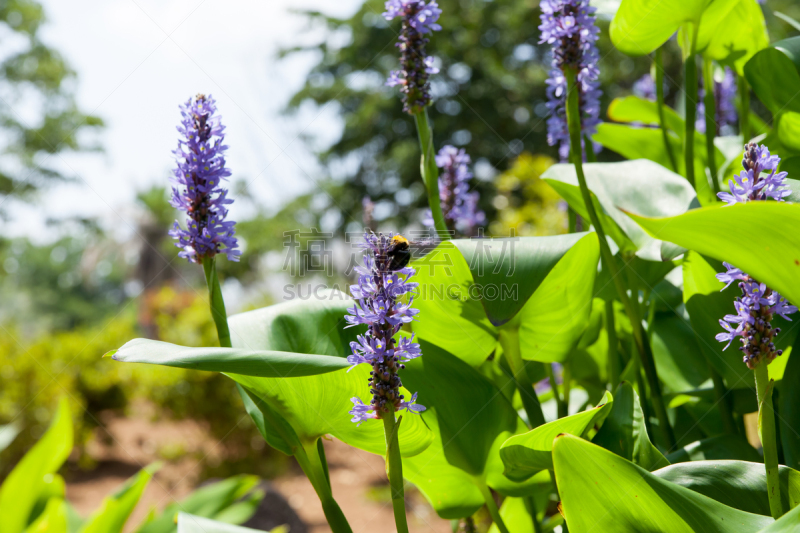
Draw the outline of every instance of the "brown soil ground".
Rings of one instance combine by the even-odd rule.
[[[98,437],[88,444],[87,451],[97,462],[97,468],[72,475],[67,487],[67,497],[82,516],[87,516],[99,506],[104,497],[114,492],[127,479],[143,467],[162,458],[166,449],[175,450],[174,459],[166,461],[149,485],[128,523],[126,532],[132,531],[153,508],[162,509],[168,504],[183,498],[197,486],[202,460],[215,460],[223,455],[224,449],[195,421],[153,421],[147,416],[125,418],[110,416],[103,421],[107,430],[98,430]],[[325,444],[333,492],[355,533],[394,533],[395,529],[383,458],[352,448],[337,440],[327,440]],[[321,506],[312,487],[299,468],[294,465],[289,472],[269,482],[265,488],[273,496],[265,499],[265,505],[273,507],[260,509],[258,515],[274,513],[298,515],[303,524],[292,528],[291,533],[329,533]],[[411,533],[450,533],[450,522],[439,518],[421,495],[414,490],[406,497]],[[294,512],[279,507],[287,504]]]

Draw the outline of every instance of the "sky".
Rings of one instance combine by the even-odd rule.
[[[283,47],[320,40],[320,31],[309,31],[308,20],[290,11],[304,8],[318,9],[330,15],[351,16],[362,2],[358,0],[82,0],[42,0],[48,22],[41,31],[43,41],[61,52],[78,75],[75,95],[83,111],[100,116],[107,124],[99,138],[104,153],[59,155],[56,165],[75,181],[48,189],[35,206],[13,205],[6,236],[27,236],[45,242],[54,232],[44,224],[47,219],[74,215],[96,216],[122,239],[131,234],[135,225],[134,199],[137,192],[158,184],[167,184],[173,162],[172,151],[177,143],[178,105],[197,93],[213,94],[226,127],[227,160],[234,179],[245,179],[261,206],[274,209],[289,198],[309,190],[324,175],[299,133],[315,135],[322,144],[335,141],[342,128],[335,108],[305,109],[296,118],[280,114],[292,92],[300,88],[315,59],[314,53],[301,53],[279,60],[276,53]],[[244,203],[231,207],[232,218],[246,216],[253,209]]]

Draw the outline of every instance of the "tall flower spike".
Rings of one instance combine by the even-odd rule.
[[[401,70],[391,72],[386,84],[391,87],[399,85],[403,94],[404,111],[410,114],[417,113],[430,104],[429,75],[438,73],[433,57],[427,55],[426,46],[429,41],[425,34],[441,30],[441,26],[436,23],[441,13],[436,0],[386,0],[384,16],[388,21],[398,17],[402,17],[402,28],[396,45],[400,51]]]
[[[359,277],[358,284],[351,286],[351,292],[356,302],[345,317],[350,326],[367,325],[368,329],[364,335],[359,335],[357,342],[351,342],[352,353],[347,360],[354,365],[365,363],[372,365],[369,381],[372,398],[369,406],[357,397],[351,399],[355,407],[348,413],[353,416],[352,421],[359,424],[371,418],[380,418],[382,413],[406,409],[410,412],[420,412],[425,410],[424,406],[416,404],[416,393],[408,400],[400,392],[401,382],[398,371],[404,368],[404,363],[421,356],[420,345],[408,337],[394,338],[404,324],[412,321],[419,310],[412,309],[413,297],[406,303],[401,302],[402,297],[416,288],[418,284],[409,282],[415,271],[412,267],[393,268],[394,252],[399,243],[408,243],[400,236],[377,234],[367,231],[365,235],[363,266],[356,267]]]
[[[734,282],[737,282],[742,294],[734,300],[736,315],[727,315],[719,322],[725,331],[716,335],[716,339],[721,342],[727,342],[726,349],[736,337],[741,337],[743,359],[749,368],[753,369],[764,359],[768,364],[783,352],[775,348],[773,341],[781,329],[771,326],[772,318],[777,315],[789,320],[788,315],[797,312],[797,308],[789,303],[779,294],[729,263],[723,263],[727,271],[716,275],[717,279],[726,284],[722,291]],[[718,193],[719,197],[730,205],[752,201],[764,201],[770,198],[780,201],[791,192],[785,188],[786,172],[775,173],[781,158],[770,154],[766,147],[751,143],[746,145],[743,163],[745,171],[735,178],[737,183],[730,182],[731,193]],[[766,176],[761,175],[767,171],[771,172]]]
[[[730,129],[738,120],[738,115],[736,106],[737,90],[736,80],[732,70],[725,66],[724,76],[721,82],[714,81],[715,102],[716,104],[715,117],[715,121],[717,125],[717,135],[728,133],[726,130]],[[703,100],[704,91],[700,90],[700,101],[697,108],[696,130],[701,133],[705,133],[705,106]]]
[[[472,173],[468,169],[471,159],[464,149],[459,149],[450,145],[444,145],[435,157],[436,164],[442,171],[439,177],[439,189],[441,204],[447,226],[450,231],[458,231],[463,235],[470,236],[474,234],[475,228],[485,222],[485,214],[477,206],[480,197],[478,192],[469,192],[469,181],[472,177]],[[433,221],[429,211],[425,221],[427,225],[432,225]]]
[[[204,257],[211,257],[223,252],[229,260],[237,261],[240,253],[235,235],[235,221],[225,221],[228,211],[225,206],[234,202],[226,197],[227,191],[222,185],[222,180],[231,175],[225,164],[224,127],[216,114],[216,103],[212,97],[200,94],[180,106],[182,117],[181,125],[177,128],[181,135],[177,149],[172,153],[176,156],[177,167],[174,171],[171,205],[186,212],[188,216],[184,230],[176,220],[169,235],[178,240],[176,245],[183,250],[178,254],[192,262],[201,262]]]
[[[595,133],[599,120],[600,104],[599,99],[602,94],[598,83],[599,71],[597,66],[599,55],[596,45],[599,31],[595,24],[594,14],[597,9],[589,6],[589,0],[541,0],[541,38],[540,43],[552,44],[552,66],[547,84],[548,106],[550,117],[547,122],[548,128],[548,143],[552,146],[558,145],[561,159],[565,160],[569,157],[570,146],[569,133],[566,117],[567,89],[564,69],[574,69],[577,73],[577,83],[580,94],[580,115],[582,130],[582,140]],[[591,148],[598,152],[600,146],[596,145]]]

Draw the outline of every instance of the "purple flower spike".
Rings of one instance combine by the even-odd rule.
[[[425,410],[424,406],[416,404],[416,392],[408,402],[400,392],[401,382],[398,371],[404,368],[404,363],[421,356],[420,344],[413,342],[414,337],[394,338],[404,324],[413,320],[418,311],[412,308],[413,296],[407,304],[400,301],[408,293],[416,289],[417,284],[408,281],[416,273],[412,267],[393,269],[391,251],[398,242],[406,242],[401,236],[375,234],[368,230],[365,234],[364,267],[357,267],[359,278],[358,284],[351,286],[351,293],[356,302],[345,317],[350,327],[364,324],[368,326],[367,332],[351,344],[352,353],[347,360],[354,365],[365,363],[372,366],[369,380],[372,399],[368,406],[359,398],[352,398],[354,406],[350,413],[353,417],[352,421],[359,424],[371,418],[380,418],[382,414],[406,409],[410,412],[421,412]]]
[[[485,223],[485,214],[477,208],[479,197],[479,192],[469,192],[469,181],[472,177],[472,173],[468,169],[471,159],[464,149],[459,149],[450,145],[444,145],[435,158],[436,164],[442,170],[439,180],[440,201],[448,229],[453,232],[457,231],[466,236],[472,236],[476,227]],[[430,226],[434,224],[429,210],[425,218],[425,223]]]
[[[717,274],[717,279],[726,284],[723,290],[737,281],[742,294],[734,300],[736,315],[726,315],[719,323],[726,330],[716,335],[716,340],[727,343],[725,350],[736,337],[741,337],[742,345],[740,349],[744,354],[743,360],[750,369],[754,369],[763,359],[767,364],[782,354],[781,350],[776,349],[773,340],[781,330],[772,326],[771,321],[776,314],[790,321],[788,315],[795,313],[798,309],[789,303],[778,293],[727,262],[725,262],[726,272]],[[718,193],[719,198],[731,204],[753,201],[765,201],[770,198],[780,201],[791,192],[785,188],[786,172],[775,174],[781,158],[770,154],[766,147],[751,143],[746,145],[743,166],[745,170],[730,183],[731,193]],[[761,175],[767,171],[771,172],[766,176]]]
[[[227,191],[222,185],[222,180],[231,175],[225,164],[224,127],[216,114],[216,103],[212,97],[201,94],[180,106],[182,117],[181,125],[177,128],[182,136],[174,153],[178,165],[174,172],[171,205],[186,212],[188,216],[185,229],[176,221],[169,235],[178,240],[176,246],[183,249],[178,255],[198,264],[205,257],[211,257],[224,252],[229,260],[237,261],[241,251],[237,249],[237,240],[235,236],[235,221],[225,221],[228,211],[225,206],[234,202],[226,197]]]
[[[646,100],[655,101],[657,100],[656,84],[652,76],[648,73],[635,82],[632,89],[635,96]]]
[[[716,105],[715,116],[715,120],[717,127],[716,135],[725,134],[731,134],[730,128],[738,121],[738,115],[736,106],[737,90],[736,80],[732,70],[726,66],[722,82],[714,82],[715,101]],[[699,96],[701,100],[697,107],[696,130],[701,133],[706,133],[705,126],[705,106],[702,100],[704,93],[702,89]]]
[[[596,43],[599,31],[595,24],[594,14],[597,9],[589,6],[589,0],[541,0],[540,7],[542,12],[540,29],[541,33],[540,43],[551,43],[553,56],[550,77],[546,82],[550,117],[547,122],[548,128],[548,143],[552,146],[558,145],[561,159],[567,160],[570,150],[570,141],[566,118],[567,88],[564,69],[574,69],[577,73],[577,83],[580,94],[580,114],[582,129],[582,143],[584,138],[594,134],[599,123],[600,104],[599,99],[602,94],[598,83],[599,71],[598,67],[599,55]],[[599,152],[600,146],[593,143],[592,149]]]
[[[776,172],[781,158],[771,154],[766,146],[750,143],[745,146],[745,153],[743,159],[744,170],[729,183],[730,192],[719,192],[717,197],[731,205],[751,201],[760,201],[769,198],[781,201],[792,192],[786,188],[786,182],[787,172]]]
[[[417,113],[430,104],[429,76],[440,71],[434,65],[434,58],[427,55],[426,46],[429,41],[425,35],[442,29],[440,25],[436,23],[441,13],[436,0],[386,0],[384,16],[388,21],[400,16],[402,20],[402,28],[396,45],[401,53],[400,61],[402,69],[391,72],[386,85],[392,87],[399,85],[403,94],[404,111],[411,114]]]

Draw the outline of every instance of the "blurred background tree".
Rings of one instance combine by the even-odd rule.
[[[0,3],[0,26],[5,54],[0,55],[0,135],[3,140],[3,149],[0,153],[0,216],[4,213],[3,206],[7,198],[30,199],[31,195],[49,182],[67,178],[57,168],[55,155],[67,150],[99,149],[98,145],[86,145],[80,141],[84,130],[102,127],[102,119],[79,110],[75,101],[73,86],[75,75],[58,51],[40,41],[39,31],[45,17],[42,6],[34,0],[6,0]]]

